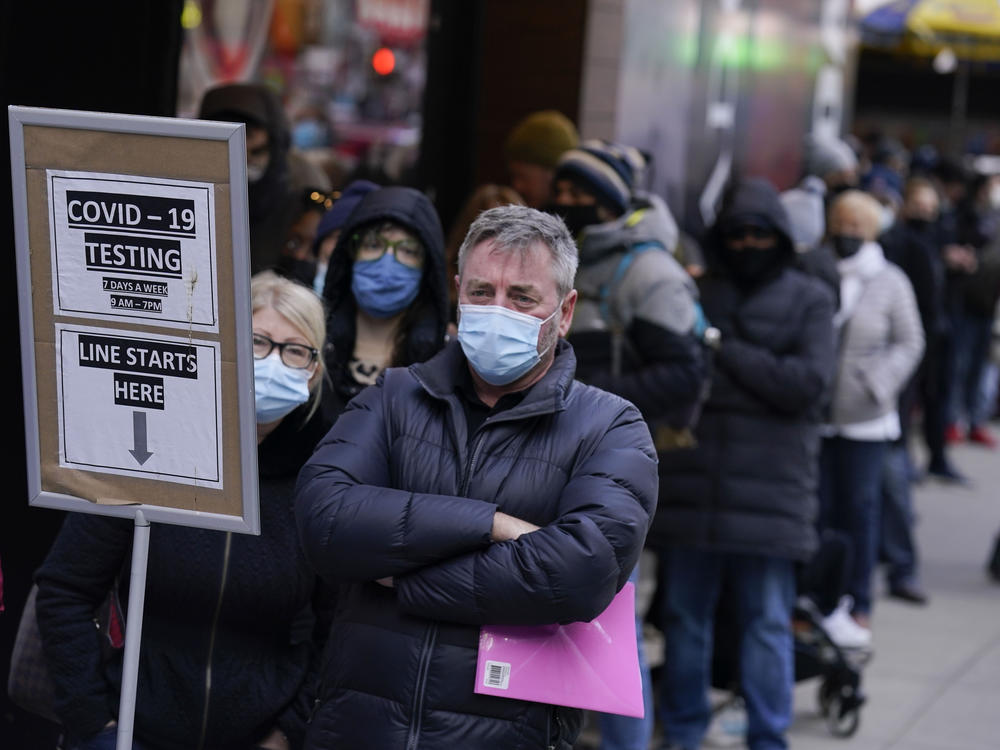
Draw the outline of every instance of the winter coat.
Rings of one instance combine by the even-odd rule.
[[[134,736],[148,747],[166,750],[247,750],[277,726],[289,737],[293,749],[300,746],[311,702],[319,647],[312,641],[309,624],[316,612],[323,612],[326,594],[302,554],[293,517],[292,500],[296,473],[328,425],[316,417],[299,431],[303,406],[284,420],[259,447],[261,535],[253,536],[164,524],[151,525]],[[133,525],[131,520],[84,514],[70,514],[38,574],[37,619],[56,692],[56,709],[71,737],[88,738],[118,715],[123,653],[104,661],[91,617],[117,577],[123,611],[127,611]]]
[[[516,405],[489,416],[469,441],[459,384],[468,377],[466,361],[456,341],[431,360],[405,369],[390,369],[352,401],[300,474],[296,503],[298,523],[308,558],[324,578],[342,585],[339,607],[331,630],[319,706],[307,736],[306,748],[418,748],[422,750],[554,748],[569,750],[581,725],[581,711],[473,693],[480,624],[544,624],[591,620],[604,609],[635,567],[656,500],[655,456],[648,431],[637,410],[623,399],[574,381],[575,360],[571,347],[561,341],[551,368]],[[543,527],[510,542],[490,543],[492,520],[499,510]],[[375,582],[392,576],[393,589]]]
[[[219,86],[206,92],[200,106],[199,119],[252,123],[267,130],[270,155],[267,169],[259,181],[248,184],[248,200],[251,273],[279,267],[283,248],[289,228],[294,220],[293,211],[301,202],[301,189],[305,186],[296,173],[306,169],[303,157],[291,148],[290,129],[280,98],[266,86],[252,83],[237,83]],[[329,189],[328,178],[321,174],[317,179],[325,179],[324,184],[309,184],[314,189]],[[293,164],[302,168],[293,170]]]
[[[667,250],[665,243],[678,234],[662,199],[635,201],[628,212],[613,222],[587,227],[578,241],[580,262],[574,284],[579,296],[569,337],[579,360],[578,377],[585,382],[620,395],[636,405],[647,420],[672,422],[677,428],[686,426],[701,394],[707,376],[702,347],[694,332],[698,294],[693,280]]]
[[[945,275],[946,271],[939,243],[939,233],[931,223],[924,227],[911,225],[905,221],[898,221],[877,240],[883,248],[886,259],[900,267],[904,272],[913,287],[928,349],[948,332],[945,299]]]
[[[391,221],[413,232],[423,245],[426,253],[420,292],[402,321],[403,339],[397,347],[397,366],[405,366],[428,359],[443,347],[445,330],[449,319],[448,296],[446,286],[443,230],[434,207],[422,193],[411,188],[389,187],[367,193],[343,227],[337,244],[330,258],[322,297],[327,307],[327,339],[329,346],[325,354],[327,371],[330,375],[339,404],[328,416],[335,417],[352,397],[358,394],[364,386],[355,381],[348,368],[355,346],[357,307],[351,290],[353,266],[353,250],[356,236],[367,227],[386,221]]]
[[[899,394],[918,365],[924,350],[924,333],[912,285],[901,269],[886,261],[878,274],[866,281],[854,311],[841,330],[838,362],[830,411],[831,423],[836,426],[863,423],[883,417],[897,409]]]
[[[710,269],[700,284],[701,302],[707,319],[722,332],[721,345],[714,359],[712,387],[695,431],[696,447],[662,454],[660,464],[661,499],[650,535],[652,544],[803,560],[809,558],[816,548],[815,519],[817,511],[819,428],[821,409],[834,367],[833,297],[825,284],[790,267],[795,259],[787,218],[772,187],[759,181],[746,181],[730,198],[719,220],[738,213],[769,217],[784,251],[784,261],[754,287],[737,284],[719,260],[720,233],[712,230],[705,245],[712,258]]]

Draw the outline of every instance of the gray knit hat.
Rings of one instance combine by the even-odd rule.
[[[858,168],[858,160],[856,154],[847,142],[839,138],[809,134],[806,138],[805,145],[805,174],[821,177],[833,172]]]

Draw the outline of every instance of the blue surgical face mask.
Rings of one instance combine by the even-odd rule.
[[[322,147],[327,145],[327,135],[325,126],[319,121],[312,119],[305,119],[294,124],[292,131],[292,142],[294,146],[300,149],[305,150]]]
[[[489,384],[499,386],[510,384],[532,369],[549,349],[538,353],[539,336],[542,325],[552,319],[559,311],[559,307],[545,320],[500,306],[464,304],[459,306],[460,314],[458,340],[472,368]]]
[[[268,357],[254,360],[254,373],[256,420],[258,424],[266,424],[277,421],[308,400],[310,395],[308,384],[311,370],[290,368],[281,361],[278,351],[274,350]]]
[[[422,275],[422,269],[410,267],[399,262],[393,253],[387,251],[382,257],[371,261],[356,261],[353,266],[352,283],[351,289],[358,306],[365,312],[375,318],[386,318],[391,317],[405,310],[414,300],[419,292]]]

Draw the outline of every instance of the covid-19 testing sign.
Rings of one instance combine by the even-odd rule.
[[[9,107],[30,503],[76,511],[128,516],[140,508],[146,520],[254,533],[259,531],[250,311],[244,128],[239,124]]]
[[[125,175],[93,174],[48,170],[51,215],[51,251],[55,270],[53,293],[57,314],[167,322],[209,331],[218,331],[214,235],[214,196],[211,184],[131,178]]]

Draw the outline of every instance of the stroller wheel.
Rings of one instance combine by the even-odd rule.
[[[829,716],[832,703],[836,697],[837,693],[836,687],[829,680],[825,680],[820,683],[817,696],[817,703],[818,701],[820,715],[825,718]]]
[[[860,706],[845,707],[840,695],[833,695],[824,714],[829,731],[835,736],[845,738],[853,736],[859,727],[860,721]]]

